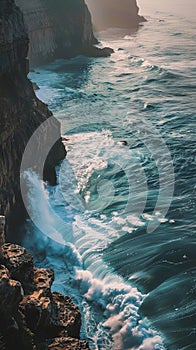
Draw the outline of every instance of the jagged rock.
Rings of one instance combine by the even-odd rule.
[[[5,349],[10,349],[8,344],[10,344],[9,339],[12,333],[13,339],[19,332],[20,327],[16,318],[18,306],[24,295],[24,293],[20,282],[11,279],[8,269],[4,266],[0,264],[0,333],[2,336],[2,343],[7,345]]]
[[[77,306],[73,304],[73,303],[70,298],[61,294],[57,293],[53,293],[52,295],[53,299],[53,305],[54,305],[53,309],[51,326],[59,328],[59,332],[61,329],[66,330],[68,336],[76,338],[80,338],[81,319],[81,315],[79,310]]]
[[[40,289],[35,291],[30,295],[26,295],[23,299],[20,304],[20,311],[25,315],[25,319],[28,327],[33,333],[38,333],[40,338],[45,338],[61,336],[68,336],[76,338],[79,338],[80,334],[81,322],[81,316],[78,308],[72,302],[70,298],[62,295],[58,293],[52,293],[48,290],[48,295],[46,295],[46,290]]]
[[[90,46],[92,47],[87,47],[83,49],[83,54],[90,57],[107,57],[112,56],[110,55],[115,52],[114,51],[113,49],[108,47],[101,48],[94,46]]]
[[[54,272],[50,269],[42,269],[34,268],[33,263],[32,255],[27,253],[25,249],[17,245],[9,244],[4,244],[1,248],[1,252],[0,263],[4,262],[6,266],[0,264],[0,335],[2,334],[7,350],[17,349],[32,350],[46,349],[48,343],[50,348],[58,346],[57,349],[74,349],[89,349],[85,341],[80,341],[81,315],[77,306],[73,304],[70,298],[59,293],[52,292],[51,287],[54,280]],[[14,335],[12,340],[9,335],[11,331]],[[20,282],[11,278],[20,278]]]
[[[18,311],[18,307],[20,302],[24,296],[24,292],[21,283],[10,278],[10,274],[8,270],[4,265],[0,265],[0,334],[2,346],[1,350],[2,349],[10,350],[17,349],[23,349],[34,350],[33,344],[33,340],[32,335],[26,326],[25,321],[22,316]]]
[[[48,349],[57,350],[63,350],[61,349],[68,350],[90,350],[90,349],[87,342],[72,338],[56,338],[53,340],[48,342],[49,346],[48,345]]]
[[[50,318],[52,311],[52,303],[50,298],[44,295],[44,291],[42,290],[38,290],[40,291],[35,291],[33,294],[24,296],[24,297],[20,304],[20,310],[23,314],[25,317],[26,322],[28,327],[32,332],[37,333],[35,332],[40,332],[44,333],[45,329],[49,326],[50,322]]]
[[[34,278],[33,280],[37,290],[39,290],[41,289],[45,291],[46,295],[49,295],[52,284],[54,280],[54,271],[51,269],[34,269]]]
[[[10,275],[8,270],[5,266],[1,265],[0,266],[0,313],[5,315],[8,314],[12,314],[14,313],[23,297],[24,293],[20,282],[10,279]]]
[[[33,267],[33,256],[30,254],[26,252],[26,249],[17,245],[7,243],[2,246],[0,254],[0,262],[6,266],[9,271],[11,278],[17,280],[21,282],[23,282],[23,284],[32,283],[33,281],[34,274]]]

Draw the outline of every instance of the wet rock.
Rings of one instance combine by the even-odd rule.
[[[53,340],[48,342],[48,349],[56,350],[60,350],[64,349],[69,350],[90,350],[90,349],[87,342],[72,338],[68,337],[69,338],[56,338]]]
[[[112,56],[110,55],[114,53],[114,50],[111,48],[107,47],[101,48],[94,46],[89,46],[91,47],[87,47],[83,49],[83,54],[89,57],[107,57]]]
[[[118,144],[122,146],[127,146],[128,144],[129,143],[125,140],[120,140],[122,141],[118,141]]]

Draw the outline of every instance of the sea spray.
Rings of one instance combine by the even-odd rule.
[[[77,301],[83,313],[84,325],[86,336],[90,343],[92,349],[107,350],[105,349],[124,350],[137,349],[143,350],[164,349],[161,338],[150,326],[148,321],[140,316],[139,309],[145,296],[134,287],[124,282],[122,278],[115,274],[103,261],[101,249],[107,246],[107,237],[97,232],[98,236],[98,241],[96,238],[96,231],[89,219],[89,222],[83,213],[76,212],[76,208],[72,210],[73,221],[72,226],[72,230],[70,232],[70,210],[68,211],[69,217],[64,216],[64,227],[62,228],[61,220],[58,220],[57,209],[59,205],[52,203],[56,198],[52,189],[44,185],[34,172],[30,171],[25,174],[29,190],[28,194],[29,204],[34,215],[34,219],[42,221],[42,225],[44,228],[44,234],[39,230],[34,227],[34,233],[28,241],[28,235],[24,243],[36,254],[37,262],[42,260],[42,265],[53,267],[55,271],[55,277],[54,289],[71,295],[73,299]],[[54,207],[56,207],[56,215],[53,215]],[[68,204],[64,202],[65,209]]]

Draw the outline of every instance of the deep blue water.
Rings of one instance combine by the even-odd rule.
[[[67,61],[61,60],[37,69],[29,76],[41,86],[37,95],[48,104],[56,117],[60,120],[68,154],[59,171],[59,184],[56,188],[44,187],[34,174],[29,174],[30,192],[30,203],[42,230],[33,229],[35,239],[26,240],[25,244],[37,253],[37,264],[54,267],[56,275],[54,289],[70,294],[79,305],[83,314],[83,325],[82,336],[89,340],[92,349],[137,350],[164,349],[174,350],[181,349],[192,350],[196,348],[195,323],[196,319],[195,218],[195,176],[196,172],[195,135],[195,47],[194,43],[195,21],[191,18],[159,11],[148,17],[148,21],[136,31],[130,33],[115,28],[99,34],[102,44],[114,48],[115,52],[109,59],[78,57]]]

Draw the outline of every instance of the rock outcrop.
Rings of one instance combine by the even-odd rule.
[[[17,5],[21,8],[24,13],[25,22],[28,28],[30,43],[30,47],[29,56],[31,65],[39,65],[60,58],[69,58],[81,53],[89,47],[93,47],[93,45],[97,43],[97,39],[94,37],[90,13],[87,6],[83,0],[34,0],[30,1],[22,0],[16,0]]]
[[[27,58],[29,41],[22,14],[20,10],[15,4],[13,0],[0,0],[0,170],[0,213],[9,217],[10,226],[16,227],[23,219],[24,209],[21,198],[20,189],[20,165],[24,150],[33,132],[46,120],[53,115],[45,104],[38,100],[34,92],[32,84],[27,77],[29,64]],[[59,161],[65,157],[65,150],[61,140],[59,122],[53,117],[52,122],[58,140],[51,151],[45,163],[44,178],[54,184],[56,179],[55,172],[55,167]],[[37,145],[37,150],[38,154],[42,146],[42,140],[38,140]],[[46,140],[48,134],[46,128],[45,133]]]
[[[136,0],[120,0],[122,1],[116,0],[85,0],[92,14],[93,22],[97,30],[103,29],[111,27],[130,28],[137,27],[140,23],[145,21],[144,17],[139,15],[139,9]]]
[[[17,245],[7,243],[0,247],[0,337],[2,346],[5,350],[22,349],[26,350],[53,349],[70,349],[72,350],[89,349],[87,342],[80,340],[81,316],[78,308],[74,305],[69,297],[51,291],[51,287],[54,280],[54,272],[50,269],[38,269],[33,266],[33,257],[27,253],[25,249]]]

